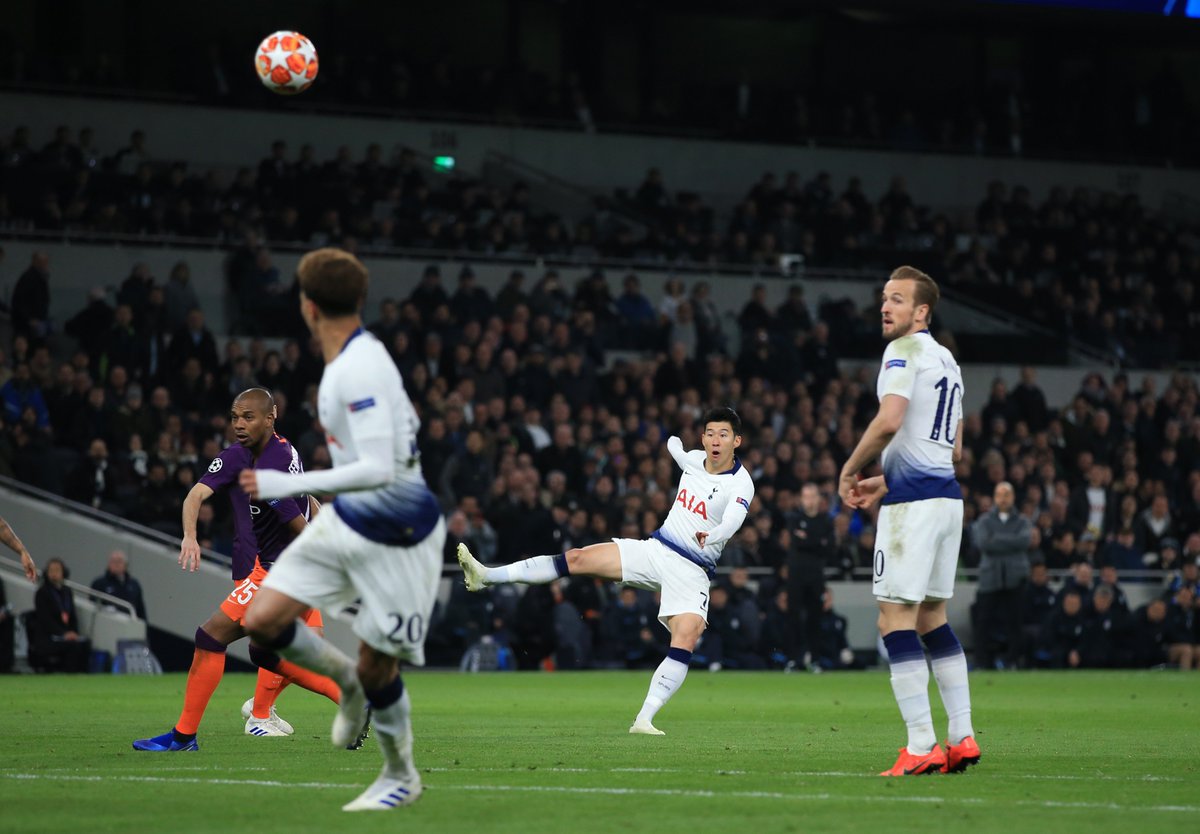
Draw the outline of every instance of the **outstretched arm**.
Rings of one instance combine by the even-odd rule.
[[[392,480],[394,467],[393,436],[354,439],[360,458],[352,463],[325,470],[317,470],[294,474],[272,470],[243,470],[239,477],[239,485],[254,498],[275,498],[306,493],[329,494],[382,487]]]
[[[689,462],[681,440],[678,436],[671,436],[667,441],[667,449],[677,464],[680,468],[686,470],[688,467]]]
[[[26,577],[33,583],[37,578],[37,570],[32,558],[20,539],[4,519],[0,517],[0,542],[2,542],[19,555]]]

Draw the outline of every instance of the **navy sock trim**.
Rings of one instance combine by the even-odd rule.
[[[948,622],[924,635],[921,639],[929,650],[931,657],[938,659],[958,654],[962,654],[963,650],[960,642]]]
[[[196,648],[206,651],[223,654],[226,653],[226,646],[207,633],[202,627],[198,627],[195,633],[195,644]]]
[[[196,733],[186,734],[182,733],[173,728],[172,732],[174,740],[177,743],[184,744],[196,738]]]
[[[568,576],[569,572],[566,555],[564,552],[555,556],[553,562],[557,575],[560,578]]]
[[[249,650],[250,661],[257,666],[272,672],[276,671],[281,658],[274,652],[251,643]]]
[[[381,710],[394,704],[402,697],[404,689],[401,677],[398,673],[393,680],[378,690],[365,691],[366,698],[371,707],[377,710]]]
[[[296,633],[296,621],[293,620],[272,640],[265,643],[263,647],[268,649],[277,650],[282,650],[288,648],[294,641]]]
[[[917,634],[916,630],[902,630],[891,632],[883,637],[884,642],[887,649],[890,664],[913,661],[924,661],[925,653]]]
[[[667,657],[688,666],[692,657],[692,652],[685,649],[675,647],[671,647],[668,652]]]

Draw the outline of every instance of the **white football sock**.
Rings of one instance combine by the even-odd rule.
[[[896,700],[908,730],[907,750],[911,753],[919,756],[929,753],[937,743],[932,721],[928,689],[929,669],[923,658],[891,663],[891,683]]]
[[[959,744],[965,737],[974,735],[971,719],[971,707],[967,664],[965,655],[961,650],[953,654],[932,660],[932,668],[940,696],[949,718],[948,741],[952,744]]]
[[[651,722],[656,714],[682,685],[687,674],[688,665],[670,657],[666,657],[655,671],[645,701],[636,719]]]
[[[530,584],[547,584],[559,578],[558,569],[555,562],[560,556],[550,555],[532,557],[509,565],[485,568],[485,580],[487,584],[519,583]]]
[[[277,650],[280,655],[305,668],[330,677],[345,691],[355,681],[357,674],[354,662],[339,649],[309,628],[302,621],[297,620],[293,641],[289,646]]]
[[[400,698],[394,703],[384,708],[373,710],[372,720],[376,733],[377,740],[385,762],[383,775],[389,778],[410,780],[418,775],[412,761],[411,702],[406,688]]]

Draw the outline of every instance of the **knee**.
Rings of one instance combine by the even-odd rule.
[[[569,571],[573,573],[578,569],[582,568],[585,556],[583,548],[573,548],[564,553]]]
[[[673,643],[690,651],[694,649],[706,627],[705,622],[698,617],[694,619],[690,618],[672,630]]]

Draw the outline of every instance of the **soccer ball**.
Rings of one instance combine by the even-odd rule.
[[[299,33],[290,31],[278,31],[263,39],[255,54],[255,66],[261,81],[268,90],[281,95],[296,95],[311,86],[318,72],[318,61],[315,46],[308,38]]]

